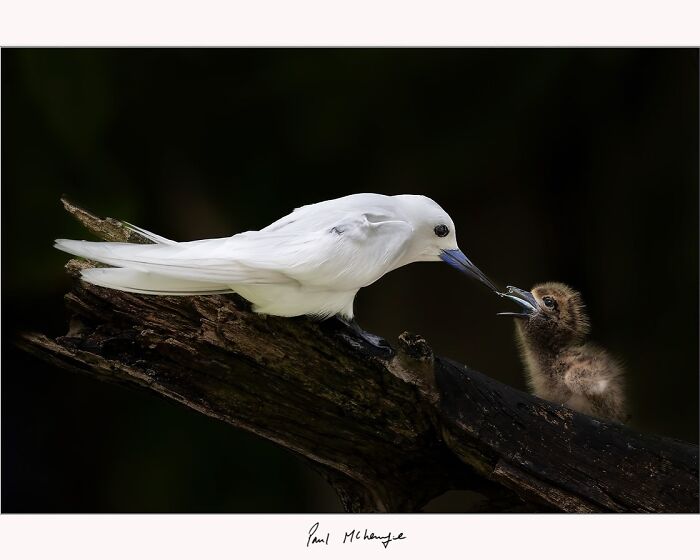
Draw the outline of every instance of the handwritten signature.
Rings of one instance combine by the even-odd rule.
[[[361,541],[370,541],[375,540],[381,543],[386,549],[392,541],[407,539],[403,532],[399,532],[396,536],[390,532],[385,535],[377,535],[373,532],[367,530],[353,529],[353,530],[345,532],[342,541],[336,540],[341,544],[346,544]],[[319,533],[320,522],[316,522],[310,529],[308,533],[307,546],[322,544],[329,545],[331,542],[331,536],[330,532],[323,533]]]

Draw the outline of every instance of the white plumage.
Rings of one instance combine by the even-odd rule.
[[[59,239],[54,246],[60,250],[114,267],[86,269],[82,273],[84,281],[101,286],[131,292],[161,295],[197,295],[236,292],[251,302],[256,312],[282,316],[309,315],[327,317],[338,314],[348,318],[353,317],[353,301],[360,288],[370,285],[388,272],[411,262],[443,260],[475,277],[495,289],[485,276],[458,250],[452,220],[433,200],[420,195],[401,195],[357,194],[302,207],[259,231],[250,231],[225,238],[185,242],[176,242],[126,224],[154,242],[149,244],[80,241]]]

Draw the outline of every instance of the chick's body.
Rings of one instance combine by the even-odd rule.
[[[522,349],[529,385],[535,396],[554,402],[561,403],[572,409],[589,415],[623,422],[626,418],[621,368],[605,350],[591,343],[573,346],[552,354],[532,350],[526,342],[522,327],[518,326],[519,339],[523,340]]]
[[[508,296],[524,307],[524,313],[512,313],[516,318],[516,332],[530,388],[536,396],[565,406],[588,415],[624,423],[627,418],[625,403],[622,368],[604,349],[585,340],[590,328],[580,294],[567,286],[557,283],[536,285],[530,293],[512,287]]]

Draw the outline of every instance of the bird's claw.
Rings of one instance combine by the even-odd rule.
[[[344,325],[349,332],[340,333],[342,337],[355,346],[358,338],[368,345],[372,347],[374,353],[378,354],[382,357],[390,357],[394,355],[395,351],[385,339],[377,335],[368,332],[361,328],[357,322],[353,319],[349,320],[339,315],[334,318]]]

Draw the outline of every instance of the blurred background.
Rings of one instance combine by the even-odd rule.
[[[54,368],[14,349],[11,339],[21,329],[64,335],[68,326],[62,299],[70,284],[62,267],[69,257],[51,248],[54,237],[83,238],[89,236],[61,209],[61,193],[96,213],[121,218],[178,241],[223,236],[264,226],[300,205],[358,192],[418,193],[433,197],[454,219],[461,248],[494,282],[528,288],[540,281],[561,280],[581,290],[593,323],[592,337],[619,357],[626,367],[633,428],[698,443],[698,51],[687,49],[283,49],[2,49],[2,511],[7,512],[288,512],[341,511],[332,490],[300,459],[274,445],[162,400]],[[511,320],[495,316],[508,305],[444,264],[422,263],[399,269],[359,293],[355,310],[362,327],[393,341],[404,329],[424,335],[437,351],[518,388],[525,388]],[[460,509],[448,499],[429,506],[434,512]]]

